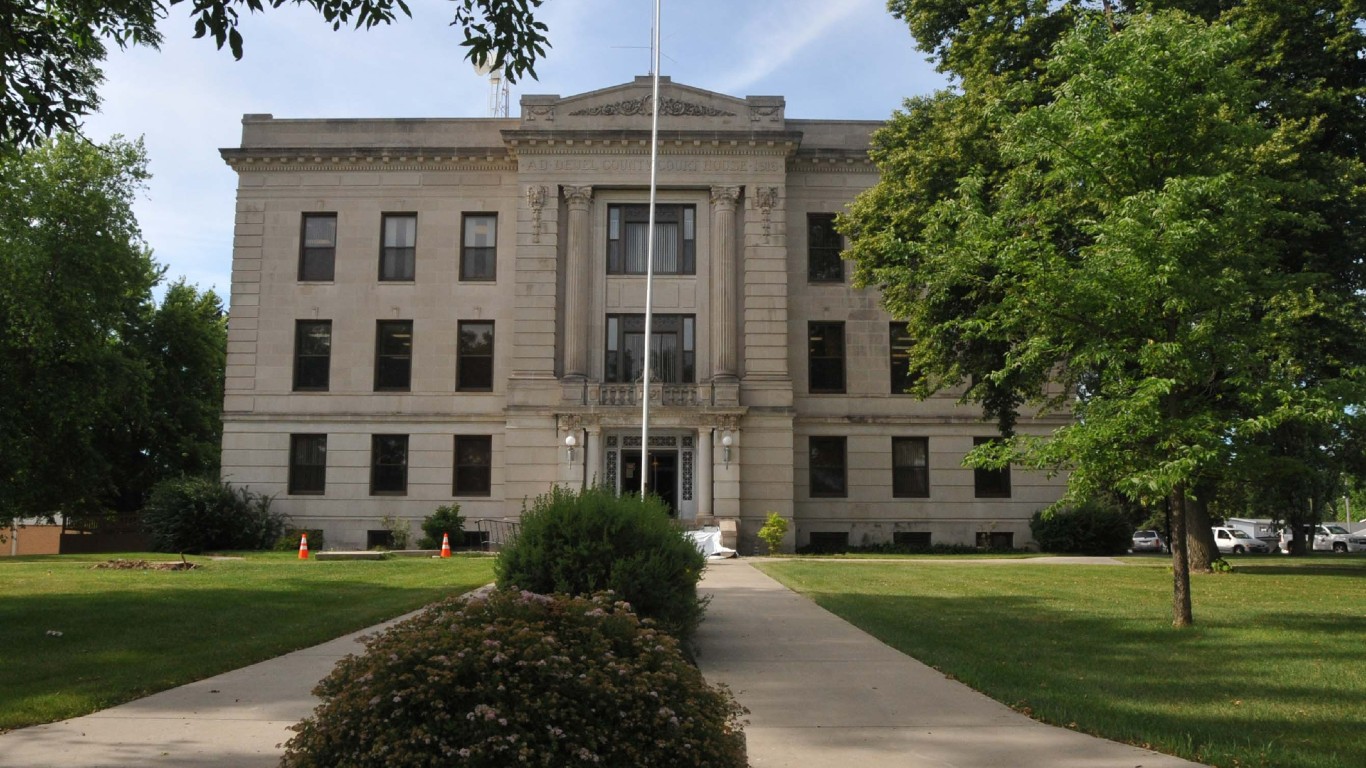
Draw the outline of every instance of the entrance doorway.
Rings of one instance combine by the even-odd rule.
[[[661,498],[667,506],[672,517],[678,517],[678,451],[649,451],[649,466],[642,467],[641,450],[623,450],[622,457],[621,491],[623,495],[640,493],[642,477],[646,479],[648,490]]]

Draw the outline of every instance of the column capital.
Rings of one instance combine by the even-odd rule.
[[[571,208],[580,208],[586,210],[592,201],[593,188],[590,186],[573,186],[567,185],[562,188],[564,197]]]
[[[741,190],[740,186],[711,186],[710,201],[713,207],[718,209],[727,208],[733,210],[739,197]]]

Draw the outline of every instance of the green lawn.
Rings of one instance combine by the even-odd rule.
[[[926,564],[922,562],[772,561],[759,566],[766,572],[896,648],[1037,719],[1222,767],[1343,768],[1366,766],[1366,557],[1314,557],[1305,560],[1265,556],[1233,558],[1235,573],[1196,576],[1193,581],[1195,627],[1181,632],[1170,627],[1171,577],[1160,558],[1132,558],[1132,566]]]
[[[90,566],[111,557],[167,559],[163,554],[0,558],[0,705],[0,731],[80,715],[331,639],[492,581],[491,557],[338,562],[299,561],[294,553],[253,553],[240,560],[189,559],[202,567],[193,571],[95,570]]]

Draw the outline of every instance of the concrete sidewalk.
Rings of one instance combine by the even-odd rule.
[[[713,597],[697,639],[700,666],[709,681],[726,683],[750,712],[746,734],[752,768],[975,768],[1174,768],[1195,763],[1037,723],[896,651],[784,587],[741,559],[709,563],[700,591]]]
[[[1172,768],[1193,763],[1034,722],[895,651],[773,581],[742,559],[710,562],[700,591],[713,597],[698,637],[700,667],[710,681],[727,683],[751,713],[746,731],[752,767],[913,768],[1032,768]],[[311,648],[76,719],[0,734],[0,768],[126,768],[149,766],[196,768],[266,768],[277,765],[293,724],[310,714],[317,701],[309,693],[343,655],[363,650],[356,638],[382,629],[385,624]]]

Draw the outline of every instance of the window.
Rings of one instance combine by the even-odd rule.
[[[331,329],[331,320],[305,321],[296,321],[295,349],[293,387],[294,391],[327,391],[329,386]]]
[[[806,552],[815,553],[841,553],[849,551],[849,532],[821,531],[811,531],[808,535],[808,545],[805,549]]]
[[[370,495],[405,495],[407,490],[408,435],[378,435],[372,435]]]
[[[929,487],[928,439],[923,437],[898,437],[892,439],[893,477],[893,498],[926,498],[930,496]]]
[[[335,212],[326,214],[303,214],[302,221],[301,246],[298,273],[298,280],[303,281],[330,281],[334,279],[334,271],[337,218]]]
[[[814,393],[845,393],[844,346],[844,324],[840,322],[810,322],[808,326],[809,358],[809,392]]]
[[[657,204],[655,209],[654,274],[690,275],[695,273],[696,235],[695,207],[690,205],[675,205]],[[608,274],[645,275],[646,271],[649,205],[608,205]]]
[[[932,536],[931,532],[894,531],[893,534],[893,542],[894,546],[917,549],[930,549],[932,545]]]
[[[651,324],[651,381],[667,383],[693,383],[695,379],[696,337],[694,315],[661,315],[655,314]],[[644,314],[636,315],[611,315],[607,316],[606,362],[605,381],[615,383],[626,383],[638,381],[643,377],[644,341]]]
[[[843,246],[842,236],[835,230],[835,214],[823,213],[811,213],[807,215],[808,225],[808,281],[814,283],[843,283],[843,263],[840,257]]]
[[[462,242],[460,266],[460,280],[465,281],[495,281],[496,274],[497,214],[465,214],[462,221]]]
[[[373,387],[377,391],[408,391],[410,387],[413,343],[413,321],[409,320],[377,321],[375,378]]]
[[[382,218],[382,240],[379,276],[380,281],[413,281],[415,277],[415,245],[417,216],[413,214],[384,214]]]
[[[977,548],[997,550],[1008,550],[1013,549],[1013,532],[981,531],[976,533],[975,543]]]
[[[456,436],[454,446],[454,469],[453,494],[457,496],[489,496],[491,492],[491,469],[492,459],[491,436]]]
[[[1008,466],[1001,469],[974,469],[975,497],[980,498],[1007,498],[1011,496],[1010,470]],[[978,437],[974,439],[974,447],[995,442],[998,438]]]
[[[809,437],[809,492],[811,497],[847,497],[846,456],[846,437]]]
[[[494,323],[490,321],[459,321],[458,326],[457,357],[457,391],[491,391],[493,387],[494,340]]]
[[[288,493],[294,495],[321,494],[325,493],[326,457],[326,434],[292,434],[290,438]]]
[[[918,381],[919,376],[910,370],[910,353],[911,339],[908,329],[908,324],[904,322],[891,322],[889,328],[890,354],[890,392],[894,395],[905,394]]]

